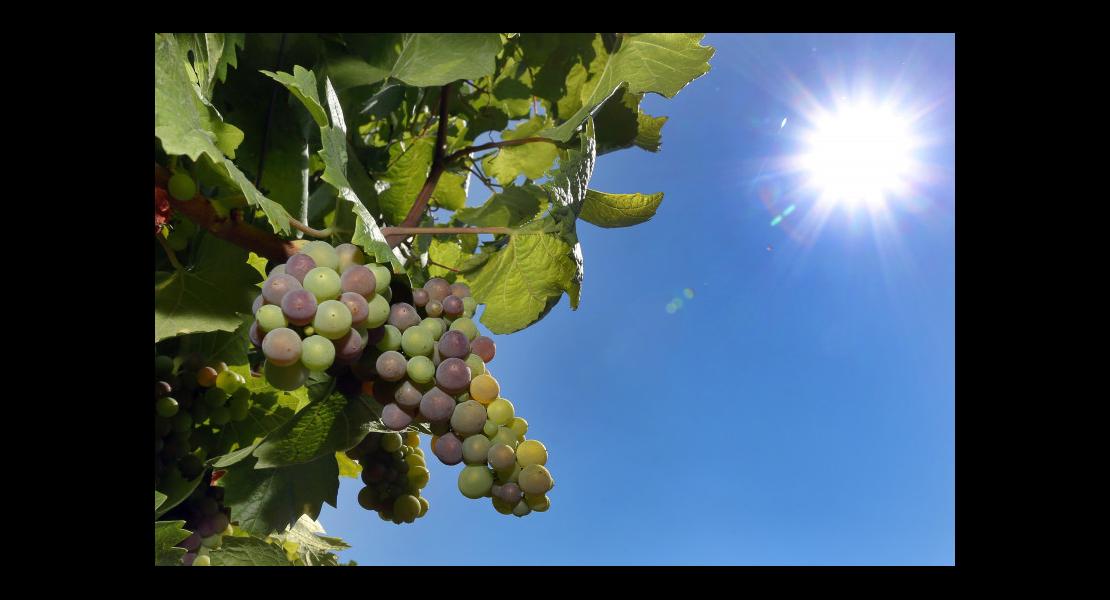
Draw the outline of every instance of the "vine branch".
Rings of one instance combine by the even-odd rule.
[[[431,196],[445,168],[444,154],[446,143],[450,84],[440,87],[439,118],[437,125],[436,143],[430,172],[413,205],[401,224],[400,228],[410,228],[417,224],[427,208]],[[391,248],[401,243],[408,236],[404,235],[391,235],[386,232],[386,238]],[[386,228],[396,230],[397,228]]]
[[[558,145],[558,141],[552,139],[540,137],[529,137],[513,140],[506,140],[498,142],[492,142],[476,146],[470,146],[459,150],[446,157],[446,162],[449,163],[459,158],[470,154],[476,152],[489,149],[515,146],[538,142],[545,142]]]

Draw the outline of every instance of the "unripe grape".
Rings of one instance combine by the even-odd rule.
[[[164,355],[157,355],[155,361],[155,377],[162,379],[167,379],[173,374],[174,366],[174,361],[172,357]]]
[[[430,317],[435,318],[440,317],[443,313],[442,303],[437,300],[429,300],[425,306],[425,313]]]
[[[484,436],[491,439],[496,436],[499,428],[498,425],[487,418],[486,422],[483,425],[482,432]]]
[[[469,342],[475,339],[478,335],[478,331],[477,327],[471,319],[460,316],[453,321],[450,327],[450,330],[455,331],[461,331],[466,337]]]
[[[428,500],[422,496],[418,498],[421,504],[421,510],[418,517],[422,517],[426,514],[430,507],[430,504]]]
[[[548,458],[548,454],[544,445],[537,440],[524,440],[516,449],[516,458],[521,467],[525,467],[534,464],[541,465],[545,465]]]
[[[450,422],[453,430],[464,436],[472,435],[482,431],[483,426],[486,421],[486,411],[484,406],[474,400],[469,400],[455,406]]]
[[[410,327],[403,332],[402,337],[401,344],[405,354],[411,357],[416,356],[431,356],[435,343],[432,336],[428,329],[420,327]]]
[[[406,371],[408,376],[411,380],[421,384],[425,384],[429,383],[434,379],[435,373],[435,367],[431,359],[426,356],[415,356],[408,361]]]
[[[513,512],[514,505],[507,502],[495,495],[492,498],[492,503],[496,511],[505,515],[511,515]]]
[[[499,396],[500,392],[499,384],[496,379],[487,373],[484,373],[475,377],[470,381],[469,392],[473,399],[485,405],[489,405]],[[510,413],[506,420],[510,419],[514,416]],[[500,425],[505,423],[492,419]]]
[[[335,248],[325,241],[319,240],[314,240],[309,242],[301,249],[301,253],[307,254],[314,260],[318,267],[323,267],[331,270],[337,273],[339,266],[339,256]]]
[[[525,493],[533,495],[542,495],[551,489],[554,483],[550,474],[544,466],[537,464],[532,464],[523,467],[518,477],[519,486]]]
[[[380,440],[380,449],[387,453],[392,453],[398,451],[403,444],[403,439],[400,433],[391,432],[389,433],[382,433]]]
[[[472,499],[477,499],[484,496],[489,492],[493,482],[493,477],[488,468],[484,466],[466,466],[460,473],[458,481],[458,486],[461,493],[465,496]]]
[[[429,300],[441,301],[450,294],[450,284],[443,278],[435,277],[428,280],[423,287],[428,292]]]
[[[477,301],[472,297],[468,296],[463,298],[463,316],[469,318],[473,317],[477,307]]]
[[[336,349],[331,340],[319,335],[313,335],[302,341],[302,348],[301,361],[303,365],[311,371],[322,372],[331,367],[334,362],[336,355]]]
[[[472,353],[467,356],[465,360],[466,364],[470,367],[473,376],[476,377],[486,373],[486,369],[484,361],[477,355]]]
[[[421,288],[412,289],[413,299],[413,305],[418,308],[423,308],[427,304],[429,297],[427,291]]]
[[[502,443],[494,444],[490,443],[487,458],[488,464],[497,471],[504,471],[513,467],[516,462],[514,448]],[[487,439],[485,436],[479,436]]]
[[[386,293],[389,288],[391,281],[391,271],[386,266],[375,264],[367,264],[366,266],[374,273],[376,285],[375,292],[380,295]]]
[[[421,465],[410,465],[407,475],[410,486],[416,489],[423,489],[429,483],[430,477],[430,473],[428,469]]]
[[[526,420],[520,417],[514,417],[509,426],[514,436],[519,440],[523,440],[528,428],[528,424]]]
[[[290,366],[280,366],[273,363],[267,359],[264,363],[264,374],[268,383],[279,390],[286,391],[292,391],[302,386],[308,380],[309,370],[299,363],[294,364]]]
[[[332,269],[324,266],[318,266],[307,273],[304,278],[303,288],[312,293],[318,303],[322,303],[328,300],[333,300],[341,295],[341,282],[339,274]],[[266,300],[270,301],[269,296]]]
[[[361,248],[350,243],[344,243],[335,247],[339,260],[338,270],[341,274],[349,267],[353,265],[364,265],[366,262],[366,257]]]
[[[179,201],[187,201],[192,199],[197,193],[197,186],[193,179],[186,174],[181,172],[177,172],[172,175],[167,184],[167,190],[172,197]]]
[[[381,351],[396,351],[401,347],[402,335],[398,329],[392,325],[388,324],[384,326],[383,335],[375,347]]]
[[[156,403],[156,411],[158,415],[167,418],[172,417],[178,413],[179,405],[175,399],[167,396],[159,399]]]
[[[192,566],[210,566],[211,562],[210,557],[206,555],[197,555],[192,562]]]
[[[531,510],[527,504],[522,500],[518,501],[513,510],[513,515],[518,517],[522,517],[530,514]]]
[[[470,435],[463,442],[463,455],[464,461],[468,464],[485,464],[487,459],[490,448],[490,444],[489,439],[482,435]]]
[[[394,516],[404,521],[409,521],[416,518],[421,509],[421,505],[419,501],[415,496],[406,494],[401,496],[396,499],[393,505]]]

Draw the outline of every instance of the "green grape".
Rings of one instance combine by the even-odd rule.
[[[421,504],[421,510],[419,514],[418,513],[418,518],[424,516],[427,512],[430,507],[429,501],[425,498],[421,496],[422,497],[417,497]]]
[[[198,554],[194,560],[191,566],[211,566],[211,561],[209,555],[200,555]]]
[[[523,469],[514,461],[510,468],[496,471],[498,481],[502,483],[514,483],[518,482],[519,475]]]
[[[345,336],[351,329],[352,317],[350,311],[344,303],[336,300],[326,300],[319,304],[313,324],[316,333],[330,340],[336,340]]]
[[[245,379],[240,375],[230,370],[225,370],[217,375],[216,388],[221,390],[228,394],[233,394],[245,385]]]
[[[404,459],[407,464],[409,464],[410,468],[417,467],[427,467],[424,458],[420,455],[416,454],[414,450],[410,448]]]
[[[175,399],[169,396],[158,399],[156,402],[156,411],[159,416],[167,418],[172,417],[178,413],[179,405]]]
[[[467,296],[462,298],[464,309],[463,316],[467,318],[472,318],[476,310],[477,306],[477,302],[472,296]]]
[[[391,280],[391,272],[386,266],[375,264],[368,264],[367,267],[371,269],[375,275],[376,287],[376,293],[383,296],[389,288]]]
[[[219,406],[212,409],[210,417],[212,424],[220,426],[227,424],[230,421],[231,417],[229,409],[223,406]]]
[[[480,465],[486,463],[490,447],[489,439],[482,435],[471,435],[464,440],[462,447],[464,461],[468,464],[476,464]]]
[[[554,483],[549,471],[543,466],[538,464],[531,464],[521,469],[518,478],[518,482],[521,488],[526,494],[537,495],[541,495],[545,494],[553,487]]]
[[[528,428],[528,424],[526,420],[520,417],[514,417],[509,426],[517,440],[523,440]]]
[[[476,377],[486,373],[485,364],[479,356],[475,354],[469,354],[465,360],[466,364],[471,368],[472,376]]]
[[[393,507],[393,512],[396,518],[406,522],[410,522],[419,516],[422,506],[417,497],[407,494],[398,497],[394,502]]]
[[[513,513],[513,505],[494,495],[492,498],[492,503],[495,509],[498,512],[505,515],[509,515]]]
[[[522,517],[525,516],[531,512],[530,508],[524,500],[520,500],[516,505],[513,510],[513,514],[518,517]]]
[[[385,330],[381,340],[374,346],[381,351],[395,351],[400,349],[402,341],[402,333],[395,327],[388,324],[384,326]]]
[[[263,370],[267,381],[274,387],[283,391],[292,391],[302,386],[308,380],[309,370],[299,363],[294,364],[290,366],[278,366],[268,360],[265,361]]]
[[[544,445],[537,440],[532,440],[522,441],[516,449],[516,458],[521,467],[526,467],[533,464],[541,465],[545,465],[548,458],[548,454]]]
[[[300,250],[300,252],[307,255],[312,258],[318,267],[330,269],[338,275],[338,271],[340,263],[340,257],[336,249],[326,242],[319,240],[313,240],[304,245]]]
[[[418,326],[425,328],[431,333],[433,340],[438,341],[442,336],[445,331],[445,327],[441,319],[430,317],[423,319]]]
[[[484,405],[488,405],[498,397],[500,392],[499,382],[487,372],[482,374],[472,377],[469,387],[469,392],[471,397]],[[513,418],[510,414],[508,419]]]
[[[193,420],[191,415],[187,412],[181,411],[174,416],[172,422],[172,431],[180,433],[188,431],[193,427]]]
[[[389,432],[383,434],[380,440],[380,446],[382,450],[388,453],[392,453],[398,451],[402,445],[403,438],[399,433],[393,432]]]
[[[451,323],[450,330],[455,331],[460,331],[466,335],[468,341],[473,341],[478,335],[478,331],[477,327],[471,319],[464,317],[457,318]]]
[[[484,466],[467,466],[460,473],[458,480],[458,486],[461,493],[465,496],[472,499],[477,499],[483,497],[489,492],[493,482],[493,477],[489,469]]]
[[[182,201],[187,201],[192,199],[197,193],[197,187],[193,179],[183,172],[177,172],[171,176],[168,182],[167,188],[171,196],[177,200]]]
[[[328,300],[334,300],[340,296],[341,288],[341,281],[340,276],[334,269],[318,266],[308,272],[305,276],[302,284],[304,289],[312,293],[318,303],[322,303]]]
[[[486,419],[486,409],[480,404],[472,400],[467,401],[456,405],[450,420],[451,428],[457,433],[463,436],[467,436],[475,434],[481,431]]]
[[[487,415],[489,419],[499,426],[508,426],[515,415],[513,406],[511,402],[503,398],[498,398],[487,405]],[[515,432],[511,437],[516,438]]]
[[[407,474],[410,486],[416,489],[422,489],[428,484],[430,477],[430,471],[424,466],[410,466],[409,470]]]
[[[174,366],[174,361],[171,357],[163,355],[157,355],[155,361],[155,372],[156,378],[164,380],[169,378],[173,374]]]
[[[545,495],[536,495],[524,494],[524,500],[533,511],[540,512],[545,512],[550,506],[550,499]]]
[[[410,327],[402,333],[401,345],[404,353],[410,357],[419,356],[431,356],[434,345],[433,337],[427,329],[419,327]]]
[[[263,331],[267,332],[271,330],[287,326],[288,322],[280,306],[273,304],[267,304],[260,307],[255,315],[259,328]]]
[[[389,317],[390,311],[390,306],[388,301],[380,295],[377,295],[368,301],[368,315],[364,323],[366,327],[371,328],[379,327],[386,323]]]
[[[213,387],[206,391],[203,397],[204,404],[210,408],[224,405],[230,397],[228,393],[217,387]]]
[[[335,346],[330,340],[320,335],[314,335],[305,339],[302,343],[301,363],[311,371],[322,372],[331,367],[334,361],[336,353]]]
[[[487,438],[491,438],[495,437],[498,431],[498,425],[490,420],[487,420],[483,426],[482,432]]]
[[[243,387],[238,390],[230,399],[228,404],[231,417],[232,420],[237,422],[243,420],[248,416],[250,407],[250,399],[251,395],[249,389]]]
[[[362,265],[366,264],[366,256],[359,247],[349,243],[345,243],[335,247],[339,262],[337,271],[341,273],[348,267],[355,264]]]
[[[420,384],[426,384],[432,381],[435,376],[435,367],[431,359],[425,356],[415,356],[408,360],[406,369],[408,377],[413,381]]]
[[[515,449],[520,442],[518,441],[516,437],[509,428],[500,425],[496,434],[491,440],[491,444],[503,443]]]

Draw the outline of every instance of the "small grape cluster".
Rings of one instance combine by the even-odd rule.
[[[433,434],[432,451],[444,464],[455,465],[467,460],[458,482],[460,491],[469,498],[491,497],[497,511],[522,517],[532,511],[544,512],[551,504],[546,494],[555,483],[546,467],[547,452],[542,443],[525,439],[527,421],[516,416],[512,402],[500,396],[500,385],[486,367],[496,354],[494,340],[480,334],[472,319],[476,305],[466,284],[452,284],[441,278],[431,278],[423,287],[412,291],[413,306],[402,301],[391,306],[383,337],[350,370],[365,382],[362,389],[383,405],[381,423],[395,431],[404,430],[415,422],[428,424]]]
[[[429,507],[429,502],[419,494],[429,481],[429,474],[419,442],[419,435],[411,431],[404,434],[371,432],[355,447],[346,452],[348,457],[359,462],[362,468],[362,480],[365,485],[358,494],[358,502],[364,509],[376,511],[382,520],[397,524],[410,523],[425,515]]]
[[[252,342],[266,357],[263,372],[268,382],[277,389],[292,391],[305,383],[311,371],[322,372],[337,364],[351,364],[359,360],[367,346],[378,341],[385,333],[384,325],[390,314],[390,270],[384,266],[366,263],[365,255],[356,245],[344,244],[334,247],[325,241],[309,241],[285,263],[276,266],[269,274],[253,307],[255,318],[248,333]]]
[[[232,531],[230,524],[230,509],[222,505],[224,489],[215,485],[209,475],[193,492],[187,499],[163,516],[163,520],[185,520],[184,529],[193,533],[176,545],[188,551],[183,558],[183,566],[210,566],[209,552],[213,549],[220,547],[224,535],[230,535]]]
[[[207,456],[222,449],[210,447],[210,434],[213,427],[222,427],[233,421],[241,421],[248,417],[251,406],[251,392],[246,386],[246,378],[228,369],[226,364],[219,362],[206,365],[203,356],[193,354],[184,358],[175,373],[175,360],[166,354],[155,357],[155,467],[156,489],[168,469],[177,469],[183,479],[192,480],[202,474]]]

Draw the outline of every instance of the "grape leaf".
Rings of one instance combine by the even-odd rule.
[[[155,500],[155,504],[154,509],[157,510],[161,505],[168,498],[167,495],[155,490],[154,493]]]
[[[222,541],[220,547],[212,550],[209,554],[212,566],[291,566],[283,550],[275,545],[254,537],[231,537],[225,536]]]
[[[538,135],[564,141],[569,140],[578,126],[621,86],[626,84],[628,93],[637,94],[652,92],[671,98],[690,82],[709,71],[708,60],[714,55],[714,49],[700,44],[703,34],[659,33],[643,33],[639,34],[626,34],[616,52],[609,56],[602,72],[588,97],[579,109],[558,126],[544,131]]]
[[[419,87],[440,86],[461,79],[477,79],[494,73],[495,60],[502,47],[499,33],[416,33],[404,35],[400,54],[389,75],[410,85]]]
[[[155,518],[158,518],[179,504],[191,494],[204,477],[203,473],[192,480],[185,480],[176,467],[167,470],[160,479],[157,491],[164,493],[167,497],[155,511]]]
[[[190,531],[183,529],[186,521],[156,521],[154,525],[155,539],[155,566],[172,566],[181,564],[181,559],[186,553],[186,549],[174,546],[191,535]]]
[[[269,434],[253,453],[257,460],[256,468],[262,469],[310,462],[325,454],[330,454],[345,443],[347,438],[347,423],[345,413],[347,400],[342,394],[334,394],[311,403],[287,422]]]
[[[425,181],[433,159],[435,141],[433,136],[429,135],[414,140],[404,149],[399,143],[390,149],[390,166],[381,176],[381,180],[389,183],[389,187],[379,193],[379,205],[385,218],[388,223],[398,224],[402,222],[411,208]]]
[[[328,119],[320,99],[315,76],[313,72],[298,65],[294,65],[292,74],[281,72],[273,72],[265,70],[259,71],[286,87],[294,96],[302,102],[320,128],[329,126]]]
[[[339,471],[339,476],[353,478],[358,478],[362,470],[361,465],[347,457],[345,452],[337,452],[336,455]]]
[[[249,204],[261,208],[275,231],[285,233],[289,231],[288,215],[282,206],[262,195],[226,155],[234,157],[234,148],[244,138],[241,130],[223,122],[213,107],[205,105],[202,101],[199,88],[190,79],[186,72],[187,67],[182,58],[173,35],[155,33],[155,136],[161,141],[163,149],[167,154],[188,156],[195,161],[203,155],[208,157],[241,191]]]
[[[573,213],[577,214],[586,195],[587,187],[596,164],[596,150],[595,131],[592,118],[587,118],[585,127],[580,137],[580,146],[578,150],[565,150],[561,155],[558,169],[548,175],[549,181],[543,186],[549,193],[554,204],[570,209]]]
[[[482,206],[459,209],[454,216],[460,222],[479,227],[514,227],[532,220],[547,208],[548,203],[547,194],[544,189],[532,184],[521,186],[508,186],[502,192],[492,195]]]
[[[178,353],[183,356],[193,353],[199,353],[207,361],[223,362],[231,368],[248,366],[248,357],[247,336],[251,323],[251,319],[245,319],[234,332],[216,331],[182,336]],[[249,369],[244,373],[239,369],[240,374],[249,375]]]
[[[558,149],[555,145],[544,142],[535,142],[516,146],[502,147],[495,155],[484,159],[483,164],[487,173],[503,185],[511,183],[521,173],[528,179],[539,179],[552,166],[558,154]],[[536,116],[513,130],[504,132],[502,137],[505,141],[532,137],[545,126],[545,119]]]
[[[597,154],[601,155],[635,145],[651,152],[657,152],[661,144],[661,129],[668,117],[653,117],[642,112],[639,108],[643,95],[626,93],[621,87],[609,101],[605,102],[601,109],[595,115],[597,146]]]
[[[663,198],[663,193],[647,194],[634,193],[630,194],[613,194],[591,190],[587,190],[587,194],[578,217],[599,227],[612,228],[630,226],[645,222],[653,216]]]
[[[455,211],[464,207],[466,202],[469,184],[469,172],[459,174],[448,172],[443,172],[431,197],[431,205]]]
[[[243,460],[229,467],[226,473],[217,483],[225,489],[224,505],[231,507],[231,518],[243,529],[255,535],[266,535],[275,531],[281,531],[294,523],[303,513],[318,518],[323,502],[336,507],[338,487],[338,465],[333,455],[329,454],[311,462],[285,467],[266,469],[254,469],[255,457]]]
[[[195,75],[197,83],[206,98],[211,98],[216,81],[225,81],[228,66],[236,66],[236,47],[243,48],[246,34],[238,33],[194,33],[192,34],[176,34],[175,38],[186,58],[192,52],[190,67]]]
[[[259,291],[255,285],[261,278],[256,270],[247,263],[247,251],[213,236],[205,236],[198,246],[195,264],[191,269],[174,271],[173,273],[159,272],[155,274],[155,342],[171,337],[189,333],[213,331],[234,331],[241,325],[243,314],[250,314],[250,306]]]

